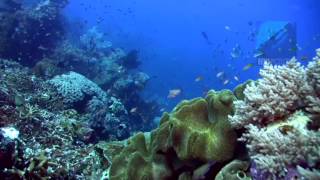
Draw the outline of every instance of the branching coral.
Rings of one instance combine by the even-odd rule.
[[[237,128],[253,123],[258,124],[266,124],[283,118],[291,112],[299,107],[303,94],[301,93],[303,89],[302,85],[306,83],[305,70],[293,57],[285,66],[273,66],[266,62],[264,68],[259,73],[263,77],[256,82],[252,82],[244,89],[245,100],[235,101],[235,105],[236,111],[234,116],[230,116],[229,119],[232,125]]]
[[[306,69],[298,63],[295,58],[291,59],[286,65],[280,66],[273,66],[267,63],[260,72],[262,78],[252,83],[245,88],[244,93],[244,99],[235,101],[235,115],[229,116],[229,120],[232,126],[238,129],[246,128],[246,132],[242,136],[241,140],[246,142],[250,157],[253,161],[252,173],[254,178],[268,177],[269,178],[282,178],[290,174],[289,168],[296,169],[298,165],[303,165],[313,169],[320,161],[320,135],[319,128],[315,121],[319,121],[320,105],[319,95],[320,79],[320,65],[319,56],[317,56],[312,63],[311,61]]]
[[[313,167],[320,157],[320,133],[312,131],[306,129],[307,124],[310,120],[302,112],[297,112],[285,122],[268,126],[268,127],[259,129],[257,126],[251,125],[248,126],[248,133],[243,134],[242,140],[246,140],[248,144],[247,147],[248,148],[252,159],[256,164],[258,169],[270,175],[272,174],[274,177],[286,175],[286,169],[291,166],[303,163]]]
[[[304,86],[305,90],[308,94],[307,94],[305,102],[307,105],[307,111],[314,114],[320,114],[320,49],[317,50],[317,55],[314,59],[314,61],[309,63],[306,73],[308,85],[306,85]]]

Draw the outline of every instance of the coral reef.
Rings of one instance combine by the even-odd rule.
[[[97,56],[100,57],[102,56],[110,50],[111,50],[112,44],[111,42],[105,40],[103,33],[99,32],[97,29],[97,27],[92,27],[92,28],[88,30],[88,32],[84,34],[80,37],[80,41],[81,45],[87,54],[88,53],[93,57]]]
[[[140,62],[138,60],[138,51],[136,50],[131,50],[127,55],[123,57],[119,60],[121,65],[128,69],[133,69],[137,68],[140,64]]]
[[[293,171],[296,177],[304,178],[304,175],[297,170],[299,166],[309,169],[315,174],[319,171],[320,153],[319,111],[320,106],[319,95],[319,55],[313,59],[306,68],[302,66],[293,58],[285,65],[281,66],[273,66],[269,64],[265,64],[264,68],[260,71],[262,78],[248,85],[244,90],[245,97],[241,100],[235,101],[235,114],[229,116],[230,123],[235,128],[245,130],[240,140],[245,142],[252,162],[251,173],[254,179],[268,178],[272,179],[285,178],[291,177]]]
[[[75,41],[66,38],[65,19],[61,14],[62,10],[67,4],[68,0],[46,0],[34,2],[35,6],[25,6],[20,1],[10,0],[0,1],[0,122],[0,179],[96,179],[103,178],[108,179],[108,170],[111,164],[111,157],[115,156],[124,146],[102,141],[120,140],[125,139],[137,131],[142,130],[146,131],[154,127],[153,118],[158,115],[160,107],[157,103],[144,100],[140,95],[149,79],[148,75],[136,69],[140,66],[138,51],[133,50],[127,53],[119,48],[115,48],[97,28],[90,29]],[[20,136],[15,139],[10,139],[7,133],[14,128]]]
[[[1,67],[0,72],[1,88],[0,119],[1,139],[0,155],[1,162],[0,177],[6,179],[28,179],[51,178],[56,179],[69,177],[70,178],[82,178],[91,176],[91,172],[95,172],[93,168],[93,163],[87,163],[86,161],[95,161],[96,156],[89,156],[90,153],[94,151],[93,145],[87,144],[93,138],[92,130],[88,125],[86,116],[79,116],[76,111],[64,110],[60,103],[61,101],[58,97],[58,92],[47,83],[41,79],[34,76],[29,69],[23,67],[16,63],[5,60],[0,60]],[[8,128],[15,128],[19,136],[15,139],[7,139],[13,136],[3,135],[3,132],[8,132]]]
[[[159,115],[160,109],[158,103],[151,101],[146,101],[141,96],[139,92],[143,90],[149,79],[148,75],[137,70],[139,64],[137,51],[131,51],[126,54],[122,49],[110,47],[110,43],[104,40],[104,36],[102,34],[96,27],[81,36],[79,46],[69,41],[64,41],[55,49],[53,54],[49,58],[45,58],[37,63],[33,69],[35,73],[49,79],[57,75],[71,71],[81,74],[95,83],[110,95],[120,99],[127,112],[131,112],[132,109],[137,109],[128,114],[132,122],[130,126],[132,130],[149,130],[154,127],[153,118]],[[96,50],[88,50],[88,48],[93,48]],[[88,41],[90,41],[90,45],[87,45]]]
[[[3,2],[8,4],[7,7],[11,7],[9,11],[0,12],[1,21],[0,26],[0,58],[11,59],[18,61],[27,66],[31,66],[46,55],[50,54],[51,50],[55,48],[58,41],[64,35],[61,16],[61,11],[66,3],[66,0],[47,1],[43,1],[33,8],[27,8],[22,6],[21,2],[11,0]]]
[[[182,101],[169,113],[165,112],[161,118],[159,127],[149,132],[154,126],[154,117],[159,115],[160,110],[158,102],[144,100],[140,94],[151,78],[145,73],[140,71],[139,51],[134,49],[128,52],[112,46],[105,35],[97,27],[93,27],[75,39],[65,38],[64,19],[61,13],[63,8],[68,4],[68,0],[44,0],[35,2],[35,6],[26,7],[18,0],[5,0],[0,2],[0,165],[0,179],[154,179],[198,179],[320,179],[320,49],[316,50],[316,57],[304,68],[294,57],[284,65],[279,66],[266,63],[260,72],[261,78],[255,81],[250,80],[238,86],[233,90],[209,91],[206,97]]]
[[[109,159],[102,158],[100,152],[93,143],[100,139],[107,140],[117,140],[125,138],[129,136],[129,126],[127,119],[126,111],[120,100],[114,97],[110,97],[95,84],[77,73],[74,77],[82,78],[84,84],[91,86],[89,87],[76,83],[72,90],[79,93],[96,93],[88,103],[83,112],[72,109],[68,109],[64,104],[64,98],[59,90],[49,82],[35,76],[29,68],[26,68],[15,62],[6,60],[0,60],[0,128],[1,136],[0,157],[1,162],[0,173],[0,177],[18,179],[25,179],[44,178],[59,179],[63,178],[74,179],[95,179],[104,175],[110,164],[111,154]],[[100,129],[95,129],[94,122],[97,122],[94,115],[106,106],[105,117],[112,116],[112,120],[103,122],[110,127],[106,131],[104,125],[102,130],[108,134],[107,138],[98,135]],[[7,135],[2,135],[4,129],[6,133],[9,128],[16,128],[19,134],[19,138],[14,140],[7,139]],[[98,99],[100,92],[104,97],[106,94],[105,100]],[[98,88],[93,90],[90,88]]]
[[[227,179],[319,179],[320,148],[319,117],[319,96],[318,92],[319,82],[319,55],[305,68],[300,65],[294,58],[282,66],[273,66],[267,63],[261,71],[262,78],[256,81],[249,81],[237,87],[234,91],[235,95],[229,91],[216,92],[211,90],[205,99],[199,98],[188,101],[183,101],[170,113],[164,113],[161,119],[160,126],[149,134],[137,134],[128,140],[125,146],[118,155],[113,156],[110,174],[110,179]],[[240,137],[238,143],[236,143],[236,137]]]
[[[175,179],[184,177],[192,178],[193,171],[202,172],[206,174],[205,170],[197,170],[198,168],[207,169],[201,166],[213,161],[222,163],[228,161],[233,157],[236,138],[236,134],[231,128],[227,118],[233,111],[232,103],[235,98],[231,91],[226,91],[216,92],[211,90],[205,99],[199,98],[188,101],[182,101],[170,114],[166,112],[163,116],[159,127],[148,135],[140,133],[128,140],[128,145],[122,150],[120,154],[115,156],[110,171],[110,178],[115,179],[119,178],[124,179],[128,179],[132,177],[136,179]],[[195,176],[200,176],[199,173],[195,173]],[[211,168],[208,164],[206,167]]]

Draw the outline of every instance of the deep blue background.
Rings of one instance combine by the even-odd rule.
[[[320,0],[227,0],[223,1],[215,0],[96,0],[70,0],[70,5],[65,9],[65,13],[72,24],[70,27],[74,34],[80,33],[86,29],[95,26],[105,33],[107,38],[112,41],[115,47],[121,47],[127,50],[134,49],[140,49],[140,59],[143,63],[141,69],[149,74],[152,78],[144,94],[147,98],[156,99],[171,107],[182,99],[200,96],[209,89],[220,89],[233,87],[249,78],[257,79],[260,66],[256,66],[257,60],[252,57],[256,42],[248,40],[251,32],[255,32],[262,22],[270,20],[295,22],[297,26],[297,37],[299,49],[298,56],[306,56],[310,58],[314,55],[314,49],[320,47]],[[231,59],[230,52],[236,44],[240,45],[244,55],[237,59]],[[183,89],[182,95],[174,99],[167,99],[168,91],[177,88]],[[225,72],[226,77],[222,80],[216,78],[216,74],[221,71]],[[242,68],[249,63],[256,64],[251,69],[243,72]],[[208,44],[200,32],[205,32],[212,44]],[[204,77],[202,81],[194,82],[198,76]],[[222,82],[227,79],[232,82],[224,86]],[[233,76],[238,76],[240,81],[236,82]],[[85,23],[85,26],[79,25]]]

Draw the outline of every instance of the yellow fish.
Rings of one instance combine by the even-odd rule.
[[[247,65],[243,67],[243,71],[245,71],[251,68],[253,65],[254,64],[251,63],[247,64]]]

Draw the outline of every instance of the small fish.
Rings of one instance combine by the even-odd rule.
[[[227,85],[230,81],[227,79],[223,82],[223,85]]]
[[[211,41],[210,41],[208,36],[206,32],[202,31],[201,34],[205,40],[206,40],[207,44],[211,45],[212,44]]]
[[[265,53],[263,51],[259,51],[255,53],[253,57],[256,58],[258,58],[264,55]]]
[[[39,48],[37,49],[45,51],[49,49],[44,47],[44,46],[41,45],[37,47]]]
[[[232,29],[228,26],[225,26],[225,30],[230,31]]]
[[[243,67],[243,71],[249,70],[253,65],[254,64],[251,63],[247,64],[247,65]]]
[[[136,107],[135,107],[131,109],[130,112],[131,113],[136,113],[138,108]]]
[[[220,71],[222,72],[218,72],[216,75],[217,78],[219,78],[223,76],[224,75],[224,71]]]
[[[297,46],[294,46],[290,48],[289,51],[294,52],[295,52],[299,49],[298,48]]]
[[[291,125],[283,125],[279,127],[279,130],[282,134],[287,135],[288,133],[293,131],[294,129],[295,128]]]
[[[289,40],[289,43],[292,43],[293,41],[293,39],[291,37]]]
[[[233,48],[231,53],[230,54],[233,59],[237,58],[241,56],[241,48],[239,44],[235,44],[237,45]]]
[[[300,59],[303,61],[305,61],[309,59],[307,56],[302,56]]]
[[[201,76],[199,76],[195,78],[195,82],[199,82],[203,80],[203,77]]]
[[[234,80],[239,81],[239,77],[238,76],[234,76]]]
[[[180,89],[171,89],[173,90],[169,90],[169,93],[167,97],[168,98],[170,99],[175,98],[181,94],[182,90]]]

